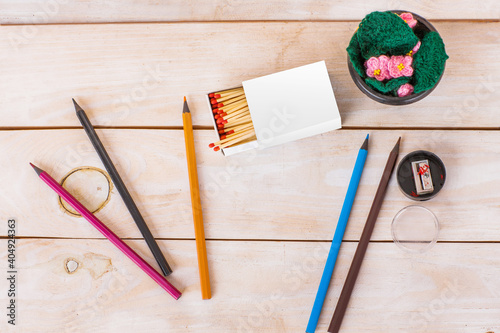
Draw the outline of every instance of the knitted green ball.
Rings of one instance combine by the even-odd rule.
[[[413,58],[414,78],[414,93],[418,93],[429,89],[436,85],[440,78],[444,70],[446,61],[449,57],[446,53],[443,40],[437,32],[429,32],[422,39],[420,48],[415,54]]]
[[[407,23],[396,14],[389,12],[372,12],[365,17],[361,22],[358,30],[356,34],[358,39],[359,47],[363,58],[368,59],[371,57],[377,57],[383,54],[388,55],[403,55],[409,52],[419,41],[417,37]]]
[[[356,71],[362,78],[366,77],[364,64],[365,60],[361,55],[361,51],[359,45],[357,35],[357,33],[354,33],[352,37],[348,47],[347,48],[347,52],[350,60],[353,67]]]
[[[386,82],[382,82],[377,80],[373,78],[366,78],[365,82],[372,88],[384,94],[396,91],[400,86],[411,81],[411,77],[407,77],[403,76],[404,77],[395,78],[390,80]]]

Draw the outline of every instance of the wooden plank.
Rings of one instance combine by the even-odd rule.
[[[273,239],[328,240],[332,237],[358,150],[368,130],[341,130],[260,151],[244,153],[227,158],[208,149],[208,144],[214,137],[213,131],[197,130],[195,136],[206,236],[211,239]],[[403,137],[400,158],[409,152],[419,149],[430,150],[442,158],[447,169],[447,183],[438,197],[420,204],[431,209],[438,217],[441,226],[440,241],[500,241],[498,192],[500,177],[498,171],[500,138],[497,131],[420,131],[370,131],[369,155],[346,233],[345,239],[356,240],[360,235],[389,152],[399,135]],[[28,163],[33,162],[46,170],[59,180],[73,168],[84,166],[103,167],[83,130],[39,130],[35,131],[0,131],[4,157],[0,162],[2,216],[16,216],[20,222],[19,235],[34,237],[102,237],[86,221],[70,216],[62,211],[55,195],[38,179]],[[103,142],[154,235],[163,238],[190,238],[194,237],[182,130],[98,130]],[[121,237],[136,238],[141,236],[116,191],[112,190],[110,202],[96,214]],[[404,207],[415,203],[402,195],[393,176],[373,236],[377,240],[391,240],[390,227],[393,216]],[[0,224],[0,234],[5,234],[6,224]]]
[[[249,23],[113,24],[104,25],[0,26],[0,54],[2,78],[0,82],[0,127],[32,127],[77,126],[79,121],[74,117],[71,97],[75,97],[88,112],[97,126],[181,126],[181,118],[179,113],[183,96],[188,95],[195,125],[211,126],[210,115],[206,108],[205,92],[237,86],[245,80],[325,59],[327,64],[343,121],[343,126],[360,127],[438,127],[498,128],[500,121],[498,106],[500,86],[500,23],[456,22],[437,22],[436,26],[445,41],[450,58],[442,81],[432,94],[418,103],[403,107],[389,107],[370,100],[357,89],[348,73],[345,48],[358,24],[354,22],[327,22],[265,23]]]
[[[158,331],[183,332],[302,332],[305,328],[328,249],[328,243],[288,242],[208,242],[208,253],[214,297],[208,301],[201,300],[194,241],[160,241],[160,247],[171,256],[174,272],[169,280],[180,288],[185,294],[176,302],[106,240],[18,240],[17,321],[15,330],[8,326],[5,317],[0,323],[1,331],[71,332],[78,331],[107,332],[111,331],[130,332]],[[393,243],[371,243],[369,247],[342,326],[342,332],[428,332],[445,333],[498,331],[500,312],[500,280],[500,244],[438,244],[425,255],[411,256],[401,251]],[[343,243],[330,289],[320,319],[318,331],[325,332],[332,314],[357,243]],[[129,241],[130,246],[147,256],[147,249],[143,241]],[[73,260],[79,265],[71,275],[65,269],[66,260]],[[8,290],[6,278],[0,280],[1,291]],[[7,262],[6,251],[1,250],[0,261]],[[6,249],[6,239],[1,239],[0,248]],[[2,307],[8,302],[4,296]]]
[[[403,9],[414,12],[431,19],[498,19],[500,15],[500,8],[495,0],[482,1],[480,6],[471,6],[470,2],[462,0],[457,1],[447,0],[437,2],[428,0],[421,1],[397,0],[378,0],[367,2],[342,0],[333,2],[325,0],[303,1],[290,2],[285,0],[259,1],[192,1],[170,1],[166,4],[142,0],[132,0],[120,1],[116,0],[98,1],[80,1],[70,4],[65,0],[41,1],[28,0],[18,1],[12,0],[3,2],[0,18],[2,23],[21,24],[46,23],[85,23],[108,22],[197,21],[259,20],[360,20],[369,12],[377,10]]]

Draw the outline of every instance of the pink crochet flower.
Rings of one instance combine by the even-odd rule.
[[[407,83],[400,86],[397,91],[398,96],[401,97],[407,96],[413,93],[414,89],[414,88],[411,84]]]
[[[409,51],[406,55],[409,56],[413,56],[419,49],[421,45],[421,43],[419,40],[418,42],[413,49]]]
[[[411,66],[413,58],[410,56],[391,56],[388,63],[388,67],[389,73],[392,78],[397,78],[403,76],[408,76],[406,77],[412,76],[413,72],[413,68]]]
[[[414,19],[412,14],[410,13],[403,13],[399,15],[410,27],[410,28],[414,28],[417,24],[418,23],[416,19]]]
[[[390,79],[392,77],[389,75],[388,66],[389,59],[386,55],[382,55],[378,57],[372,57],[365,62],[366,74],[370,77],[375,78],[379,81],[382,81],[386,79]]]

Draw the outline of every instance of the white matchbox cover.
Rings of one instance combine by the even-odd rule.
[[[232,147],[220,149],[224,155],[228,156],[251,149],[261,149],[327,132],[341,128],[341,119],[328,73],[325,62],[322,61],[242,82],[257,140]],[[218,133],[215,121],[212,116],[216,133]]]

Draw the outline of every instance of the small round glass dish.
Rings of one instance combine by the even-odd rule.
[[[412,205],[404,208],[399,211],[394,218],[391,225],[391,230],[393,241],[402,249],[411,253],[423,253],[433,247],[437,240],[439,232],[439,227],[438,220],[434,214],[428,209],[424,207],[416,205]]]

